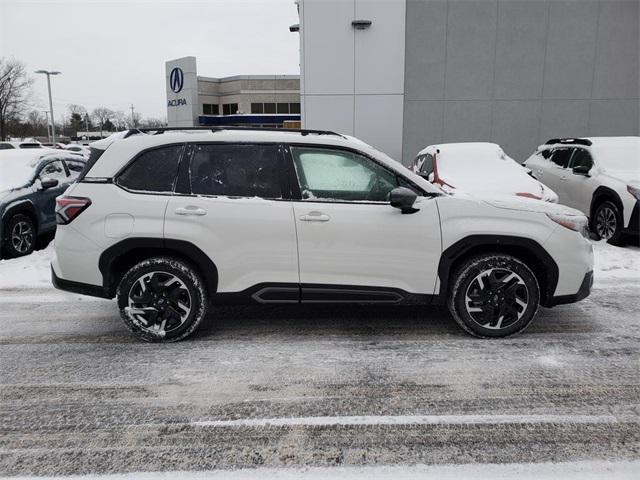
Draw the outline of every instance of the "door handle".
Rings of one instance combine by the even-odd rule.
[[[315,222],[326,222],[330,220],[330,217],[327,215],[317,211],[313,211],[308,214],[300,216],[300,220],[302,221]]]
[[[206,215],[207,211],[203,209],[196,206],[188,205],[190,206],[176,208],[174,212],[178,215],[189,216],[201,216]]]

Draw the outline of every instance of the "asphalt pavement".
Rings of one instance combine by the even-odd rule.
[[[640,458],[640,281],[599,282],[591,297],[581,303],[540,310],[536,322],[521,335],[506,339],[480,341],[461,332],[445,310],[420,307],[320,307],[288,306],[216,308],[193,339],[168,346],[136,342],[121,323],[115,303],[47,290],[0,290],[0,475],[50,475],[123,472],[227,469],[264,467],[551,462],[594,460],[636,460]]]

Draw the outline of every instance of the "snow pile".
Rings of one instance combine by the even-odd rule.
[[[34,252],[30,255],[13,259],[0,260],[0,289],[44,288],[49,287],[53,288],[51,282],[50,264],[53,253],[53,241],[45,249]]]
[[[347,467],[270,468],[244,469],[232,471],[226,470],[203,472],[158,472],[100,475],[91,474],[68,477],[13,477],[17,480],[43,480],[57,478],[66,478],[80,480],[171,480],[175,479],[190,480],[321,480],[337,478],[351,480],[422,480],[427,479],[450,480],[504,480],[508,479],[531,480],[561,479],[565,480],[636,479],[640,461],[582,461],[580,462],[520,464],[472,464],[450,465],[375,466]]]
[[[598,280],[635,280],[640,279],[640,248],[633,246],[618,247],[612,246],[603,241],[593,242],[595,267],[595,281],[596,289]]]

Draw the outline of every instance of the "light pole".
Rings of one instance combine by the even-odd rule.
[[[50,134],[49,121],[49,112],[47,111],[42,112],[45,113],[47,126],[47,141],[50,142],[51,138]]]
[[[55,130],[54,115],[52,101],[51,89],[50,78],[51,75],[57,75],[62,72],[56,71],[38,70],[34,73],[40,74],[44,74],[47,76],[48,96],[49,94],[50,114],[51,126],[52,142],[55,147],[56,140],[55,135]]]

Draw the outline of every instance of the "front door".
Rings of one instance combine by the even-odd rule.
[[[340,301],[385,302],[394,303],[401,300],[405,293],[432,295],[436,286],[437,267],[441,251],[439,218],[434,198],[419,197],[418,211],[412,214],[402,214],[400,210],[390,206],[388,199],[391,190],[404,182],[395,172],[367,157],[350,151],[317,147],[293,146],[290,151],[300,188],[301,200],[294,202],[295,219],[297,231],[303,302]]]
[[[60,160],[55,160],[45,164],[39,173],[36,182],[36,188],[41,189],[41,182],[44,180],[57,180],[59,185],[41,191],[35,196],[40,213],[40,230],[48,230],[54,227],[56,222],[55,215],[55,199],[63,193],[68,186],[67,176],[63,164]]]

